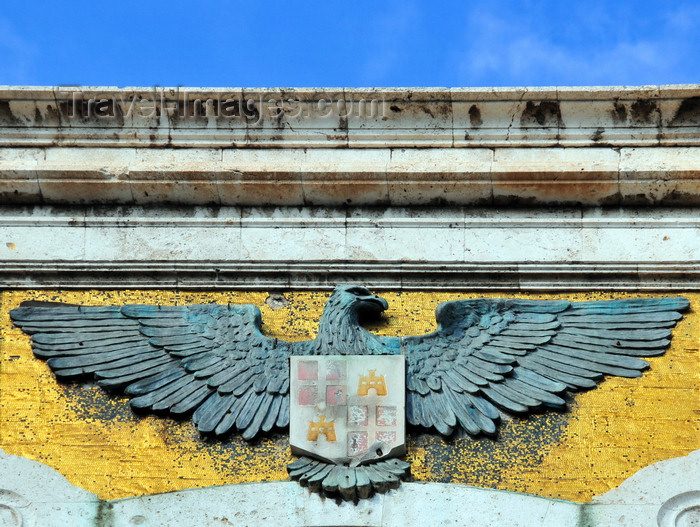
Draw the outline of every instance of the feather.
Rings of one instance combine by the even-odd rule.
[[[139,349],[148,352],[157,349],[142,341],[136,341],[125,345],[121,343],[102,346],[91,346],[87,349],[83,346],[79,346],[77,342],[74,346],[63,346],[59,347],[49,346],[44,346],[35,344],[33,347],[34,354],[39,358],[43,359],[56,357],[95,354],[106,354],[115,352],[119,352],[126,349]]]
[[[500,419],[500,414],[497,408],[493,406],[490,402],[484,399],[479,395],[471,395],[467,394],[465,398],[469,403],[490,420]]]
[[[180,376],[175,377],[167,384],[157,389],[143,395],[131,399],[130,404],[136,408],[148,408],[161,401],[171,395],[175,393],[181,388],[193,382],[191,378],[185,374],[187,372],[182,371]]]
[[[406,421],[412,425],[420,425],[415,416],[414,405],[414,398],[419,396],[414,392],[409,390],[406,394],[406,401],[405,399],[406,407]]]
[[[355,467],[356,486],[357,496],[361,499],[365,499],[369,497],[371,489],[371,482],[369,477],[366,471],[363,466]]]
[[[526,300],[522,299],[512,300],[508,299],[506,303],[510,309],[517,312],[530,313],[558,313],[567,309],[571,304],[571,302],[564,300]]]
[[[288,465],[288,468],[291,478],[302,477],[307,476],[311,474],[313,470],[321,466],[321,462],[320,461],[307,458],[301,458],[292,464]],[[309,461],[303,465],[297,464],[300,462],[304,460]],[[298,465],[292,467],[295,463]]]
[[[514,362],[514,357],[509,356],[496,351],[493,348],[489,349],[485,348],[476,351],[473,355],[474,356],[495,364],[504,364],[509,365]]]
[[[194,335],[175,335],[171,336],[157,337],[152,337],[148,340],[152,345],[162,347],[166,347],[170,345],[180,345],[189,344],[194,345],[200,343],[201,338]]]
[[[89,343],[109,340],[110,341],[125,342],[143,340],[137,330],[125,330],[121,331],[105,331],[94,333],[75,333],[71,332],[61,333],[35,333],[32,338],[36,343],[47,345],[72,344],[78,342]]]
[[[132,336],[118,338],[114,338],[97,341],[91,341],[93,342],[90,347],[98,345],[101,346],[117,346],[132,345],[138,343],[143,343],[144,339],[141,335],[134,335]],[[34,341],[36,346],[44,349],[49,347],[54,351],[63,351],[81,349],[85,349],[83,341],[75,340],[70,340],[69,342],[63,343],[42,343]],[[35,339],[36,335],[31,338]]]
[[[508,326],[507,329],[498,334],[504,336],[510,336],[519,338],[524,337],[528,338],[528,342],[538,343],[531,340],[532,339],[539,341],[543,340],[545,343],[554,333],[553,331],[532,329],[528,330],[523,329],[513,326]]]
[[[565,401],[561,398],[549,392],[522,382],[515,378],[509,378],[504,384],[506,387],[511,389],[518,393],[532,398],[540,403],[545,403],[550,406],[559,407],[565,407]]]
[[[429,397],[432,404],[436,408],[436,412],[440,418],[448,427],[453,428],[456,424],[456,418],[454,414],[451,410],[450,402],[445,395],[450,391],[448,390],[442,390],[438,392],[432,392]]]
[[[214,430],[214,433],[219,436],[227,434],[235,425],[236,420],[247,403],[250,398],[254,395],[252,392],[248,392],[241,397],[232,396],[235,400]]]
[[[637,299],[629,299],[606,301],[594,301],[573,303],[571,313],[599,314],[600,313],[607,314],[650,313],[654,312],[677,311],[683,311],[689,307],[689,301],[682,297],[667,297],[663,298]]]
[[[250,424],[255,416],[255,414],[263,398],[266,394],[257,394],[251,391],[251,395],[242,408],[236,420],[236,427],[240,430],[245,430]]]
[[[224,418],[232,406],[236,402],[236,398],[231,395],[221,395],[215,393],[194,413],[194,421],[197,428],[201,433],[209,433],[214,432],[218,425]]]
[[[267,414],[261,426],[261,429],[266,432],[269,432],[274,426],[278,416],[281,406],[283,400],[283,396],[279,395],[275,395],[273,401]]]
[[[623,355],[618,355],[614,353],[604,353],[585,351],[580,349],[576,349],[572,347],[560,346],[549,344],[542,348],[551,351],[585,361],[589,361],[592,363],[622,367],[622,368],[643,370],[649,367],[648,362],[637,358]]]
[[[150,369],[153,367],[163,365],[175,365],[169,356],[165,355],[160,357],[142,362],[131,363],[127,366],[111,369],[106,368],[95,372],[95,376],[99,379],[103,379],[114,378],[139,373]]]
[[[416,387],[416,391],[421,394],[424,395],[428,394],[431,391],[426,381],[416,375],[411,376]]]
[[[528,346],[527,348],[517,349],[506,346],[497,342],[491,341],[481,349],[490,353],[499,353],[508,356],[522,356],[527,354],[529,350],[534,350],[536,346]]]
[[[249,368],[248,364],[244,361],[238,361],[234,366],[225,368],[208,379],[208,384],[212,387],[220,386],[230,381],[238,375],[245,371]]]
[[[586,337],[594,337],[609,340],[639,340],[650,341],[667,339],[671,333],[669,329],[605,329],[601,328],[593,329],[567,327],[562,328],[559,334]]]
[[[196,408],[209,396],[215,392],[206,385],[202,385],[193,392],[185,397],[170,408],[170,414],[174,416],[182,416],[187,414]]]
[[[98,379],[97,384],[102,387],[108,389],[119,388],[137,380],[149,377],[173,368],[172,364],[166,363],[148,369],[144,371],[123,375],[119,377]]]
[[[626,329],[635,330],[643,327],[646,329],[671,328],[675,326],[678,319],[682,318],[682,314],[673,312],[674,317],[662,320],[634,321],[627,320],[627,316],[623,319],[616,317],[606,317],[601,321],[594,321],[590,320],[593,316],[588,317],[584,316],[569,317],[562,321],[562,328],[603,329],[619,330]]]
[[[200,381],[196,381],[188,380],[184,385],[172,393],[163,398],[152,406],[153,411],[158,411],[167,410],[179,403],[200,389],[207,386]]]
[[[252,420],[242,435],[244,439],[251,439],[257,435],[274,399],[273,395],[268,393],[264,393],[259,396],[259,404]]]
[[[116,347],[107,352],[97,353],[86,353],[79,355],[73,355],[54,358],[46,361],[52,369],[60,369],[73,368],[90,365],[107,363],[130,357],[141,356],[155,352],[159,355],[162,355],[162,351],[156,351],[150,346],[132,346],[124,348],[122,347]],[[85,350],[86,352],[93,350]]]
[[[282,388],[289,374],[288,372],[277,371],[271,378],[267,387],[267,390],[272,393],[282,393]]]
[[[481,367],[474,361],[472,357],[467,358],[469,359],[463,362],[464,367],[475,375],[488,381],[498,382],[502,380],[503,376],[492,372],[486,369]]]
[[[117,319],[107,320],[88,320],[82,319],[58,321],[54,319],[30,321],[23,322],[15,320],[13,316],[13,320],[17,325],[21,325],[22,330],[29,334],[38,332],[47,333],[76,332],[76,333],[97,332],[102,332],[109,329],[117,328],[134,329],[138,330],[139,326],[137,322],[132,320],[121,320]]]
[[[140,326],[140,332],[144,335],[150,337],[165,337],[175,335],[194,335],[198,334],[194,331],[192,326],[188,324],[174,324],[172,325],[146,326]]]
[[[413,406],[414,416],[418,424],[426,428],[430,428],[432,426],[432,422],[424,407],[425,407],[425,396],[418,395],[413,397]]]
[[[602,372],[586,368],[575,366],[564,356],[553,354],[549,354],[545,351],[541,350],[527,357],[527,359],[543,365],[548,368],[555,369],[562,372],[581,377],[596,379],[601,379],[603,376]],[[526,362],[518,360],[522,363]]]
[[[468,364],[476,367],[482,370],[489,372],[493,374],[504,374],[512,372],[512,367],[508,365],[506,366],[493,363],[483,360],[473,354],[468,360]]]
[[[483,387],[482,392],[496,404],[510,411],[517,413],[525,413],[529,411],[529,408],[525,405],[519,403],[502,394],[501,392],[490,387]]]
[[[555,350],[547,348],[543,348],[538,351],[538,356],[557,362],[565,362],[568,366],[582,369],[586,369],[623,377],[635,378],[641,376],[641,372],[637,370],[623,368],[600,363],[594,363],[586,360],[582,360],[574,358],[570,355],[564,355]]]
[[[512,377],[532,386],[552,393],[558,393],[564,391],[567,387],[565,384],[551,380],[533,371],[521,366],[517,368],[513,371]]]
[[[158,389],[161,387],[166,385],[173,380],[186,374],[185,371],[178,367],[173,367],[162,373],[141,380],[133,383],[126,387],[124,393],[128,395],[142,395]]]
[[[484,386],[488,385],[488,381],[484,378],[474,372],[469,368],[458,363],[453,365],[453,369],[460,375],[473,384],[477,386]]]
[[[443,377],[449,377],[450,381],[457,384],[461,389],[456,391],[464,391],[474,393],[478,392],[479,386],[466,379],[455,370],[450,368],[442,372]]]
[[[615,349],[620,348],[642,349],[649,348],[666,348],[670,342],[668,339],[648,341],[642,340],[634,340],[612,339],[581,335],[574,332],[566,332],[562,331],[557,337],[557,342],[569,341],[610,347]]]
[[[559,324],[557,320],[557,315],[549,313],[530,313],[519,313],[517,316],[517,323],[525,323],[540,324],[542,325],[554,323]]]
[[[288,426],[289,422],[289,395],[287,394],[283,396],[283,400],[281,404],[276,426],[280,428],[284,428]]]
[[[51,359],[56,362],[49,365],[55,372],[58,377],[69,377],[80,376],[88,374],[93,374],[99,371],[103,371],[120,368],[138,363],[138,361],[146,361],[163,357],[162,352],[144,353],[135,357],[128,357],[110,362],[109,361],[102,363],[83,365],[85,366],[74,366],[70,368],[62,367],[57,367],[57,364],[65,365],[64,361],[60,363],[55,359]]]
[[[516,321],[507,326],[506,331],[515,332],[512,334],[519,334],[518,331],[534,331],[538,332],[547,331],[551,334],[551,330],[558,328],[561,324],[553,315],[549,320],[540,322],[534,321],[523,320],[521,315],[517,317]]]
[[[446,398],[449,402],[450,406],[461,426],[465,431],[472,435],[478,435],[481,429],[477,422],[467,411],[467,405],[460,399],[451,392],[447,391],[446,394]]]

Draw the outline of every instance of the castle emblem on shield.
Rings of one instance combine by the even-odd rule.
[[[405,369],[403,356],[336,356],[321,356],[291,357],[290,372],[291,379],[290,442],[293,452],[298,455],[307,455],[333,463],[355,465],[388,457],[402,455],[405,451]]]

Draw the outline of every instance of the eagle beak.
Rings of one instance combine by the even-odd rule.
[[[368,296],[359,297],[359,299],[363,308],[376,314],[378,314],[388,309],[388,302],[383,298],[376,295],[366,295]]]

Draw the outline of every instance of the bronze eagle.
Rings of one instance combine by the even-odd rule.
[[[525,414],[539,407],[565,407],[564,393],[592,388],[606,375],[637,377],[650,365],[640,357],[663,355],[670,342],[671,331],[690,304],[682,297],[573,302],[564,300],[487,299],[457,300],[440,304],[436,310],[437,330],[422,336],[382,337],[368,331],[360,324],[365,317],[376,317],[389,307],[387,301],[358,285],[337,286],[324,308],[315,340],[292,343],[263,335],[260,309],[252,305],[207,305],[164,306],[153,305],[89,306],[26,303],[10,312],[13,323],[31,336],[35,355],[46,361],[59,379],[94,378],[101,387],[128,394],[132,408],[180,417],[190,415],[200,433],[222,435],[239,431],[246,440],[289,424],[289,356],[334,355],[403,354],[406,361],[406,419],[410,424],[434,430],[447,437],[458,427],[473,435],[496,435],[501,413]],[[303,462],[295,467],[302,473]]]

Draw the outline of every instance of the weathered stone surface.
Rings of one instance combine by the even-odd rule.
[[[9,455],[0,449],[0,524],[4,527],[59,527],[69,525],[77,527],[85,527],[97,525],[95,521],[100,515],[100,511],[104,510],[103,505],[95,495],[72,485],[59,473],[46,465],[22,457]]]
[[[624,482],[617,488],[595,498],[592,503],[585,505],[585,513],[593,525],[602,526],[632,525],[642,527],[683,527],[697,525],[700,520],[700,449],[685,457],[661,461],[640,471]]]
[[[13,455],[0,454],[0,519],[10,526],[34,527],[91,526],[130,527],[136,525],[152,527],[171,527],[199,525],[276,525],[281,527],[299,525],[393,526],[422,523],[428,525],[506,525],[518,527],[609,527],[621,525],[659,527],[691,525],[697,521],[700,505],[698,451],[689,456],[660,462],[637,473],[619,487],[585,504],[548,499],[524,494],[439,483],[403,483],[400,488],[355,503],[324,498],[292,482],[279,482],[212,487],[104,502],[89,493],[73,487],[51,468]]]
[[[194,205],[291,206],[555,204],[620,205],[654,204],[693,205],[700,203],[697,164],[700,125],[698,85],[675,87],[617,88],[306,90],[238,90],[75,88],[0,88],[0,197],[3,203],[90,204],[148,204],[158,202]]]
[[[583,287],[610,287],[629,290],[697,288],[700,256],[700,215],[696,209],[649,209],[629,210],[574,207],[560,210],[532,209],[405,208],[401,207],[340,209],[336,208],[138,207],[7,207],[0,209],[0,284],[5,286],[134,287],[317,287],[332,288],[336,283],[363,282],[375,287],[430,288],[475,287],[498,289],[579,289]]]

